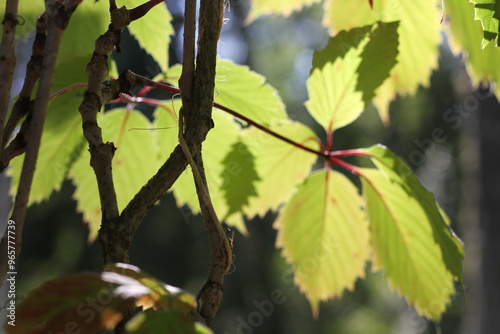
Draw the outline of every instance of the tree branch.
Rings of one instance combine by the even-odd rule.
[[[2,142],[4,125],[7,113],[12,83],[16,62],[14,50],[15,35],[16,27],[18,23],[17,17],[18,15],[18,0],[7,0],[5,10],[5,15],[2,22],[3,26],[3,31],[2,40],[0,48],[0,78],[2,78],[3,86],[0,90],[0,149],[4,147]]]
[[[19,184],[16,195],[11,219],[16,222],[16,255],[19,256],[21,249],[21,239],[24,220],[29,199],[30,192],[36,165],[43,127],[50,97],[50,92],[59,48],[63,33],[72,14],[78,5],[81,1],[73,1],[72,6],[66,7],[60,7],[56,1],[47,1],[46,5],[47,21],[47,31],[46,52],[43,61],[39,86],[35,100],[32,118],[29,128],[30,137],[28,141]],[[3,268],[2,269],[2,275],[4,275]]]

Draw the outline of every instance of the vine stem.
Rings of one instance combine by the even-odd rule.
[[[348,164],[336,158],[350,156],[364,156],[369,157],[370,155],[360,150],[356,149],[336,151],[330,151],[328,145],[326,150],[321,151],[310,148],[289,138],[285,137],[237,112],[229,108],[214,102],[213,106],[251,125],[272,136],[298,148],[316,155],[326,160],[331,163],[338,165],[352,172],[356,167],[352,165]],[[180,89],[170,85],[158,82],[134,73],[135,77],[135,83],[141,85],[156,88],[170,92],[174,94],[182,94]]]

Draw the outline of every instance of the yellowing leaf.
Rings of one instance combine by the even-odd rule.
[[[296,189],[296,186],[306,178],[317,159],[315,155],[298,148],[273,137],[255,128],[250,128],[244,132],[242,139],[254,158],[255,169],[259,180],[254,184],[257,196],[249,198],[249,205],[243,207],[243,212],[250,217],[257,215],[263,216],[270,210],[277,211],[281,204],[287,201]],[[289,121],[283,121],[270,126],[270,129],[305,146],[319,151],[319,145],[313,131],[301,123]],[[247,182],[246,177],[239,182]]]
[[[305,6],[308,6],[321,1],[319,0],[278,0],[274,1],[258,0],[251,0],[251,9],[249,14],[246,20],[248,23],[254,21],[258,17],[262,15],[271,14],[278,14],[288,16],[294,11],[299,10]]]
[[[146,117],[136,110],[115,109],[99,115],[98,120],[103,132],[104,141],[112,141],[117,148],[112,163],[114,185],[117,196],[118,207],[121,211],[147,181],[160,167],[154,134],[149,131],[129,130],[133,128],[150,128],[150,123]],[[97,234],[101,221],[101,210],[96,178],[94,173],[89,164],[90,158],[90,153],[86,150],[70,171],[69,175],[76,187],[74,196],[77,201],[77,210],[83,213],[84,220],[89,223],[90,233],[89,238],[93,239]]]
[[[326,13],[324,23],[332,32],[373,23],[379,21],[385,22],[400,21],[398,30],[399,38],[399,51],[398,62],[392,70],[390,78],[386,80],[380,89],[393,92],[379,97],[375,102],[379,109],[385,110],[393,97],[396,93],[405,94],[414,94],[419,85],[428,86],[431,71],[437,67],[438,47],[441,41],[440,11],[434,0],[409,1],[395,0],[382,0],[374,1],[372,9],[366,0],[341,1],[329,0],[325,4]]]
[[[331,298],[341,295],[345,289],[352,290],[357,278],[364,276],[365,264],[369,256],[368,237],[368,226],[363,209],[364,203],[355,186],[343,175],[334,171],[326,171],[322,170],[311,174],[299,188],[297,192],[287,204],[275,224],[278,231],[277,246],[282,247],[283,255],[293,265],[295,276],[295,282],[305,294],[311,304],[314,314],[317,315],[319,302]]]
[[[396,62],[397,48],[398,43],[396,30],[398,26],[398,22],[380,23],[375,25],[343,31],[331,39],[323,50],[314,53],[313,60],[313,68],[307,84],[310,99],[305,104],[313,117],[324,127],[327,132],[331,132],[352,122],[358,117],[373,97],[377,88],[388,76],[389,72]]]
[[[454,282],[461,279],[463,252],[462,245],[446,223],[431,193],[425,190],[407,165],[384,147],[376,146],[364,150],[371,158],[378,169],[362,168],[357,171],[362,178],[363,193],[367,201],[367,210],[370,221],[371,240],[376,264],[384,270],[390,283],[415,306],[420,313],[432,319],[439,320],[450,301],[450,297],[455,293]]]

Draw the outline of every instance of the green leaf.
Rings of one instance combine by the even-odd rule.
[[[373,3],[373,10],[367,0],[337,1],[329,0],[325,3],[325,13],[324,24],[329,27],[331,32],[365,25],[380,21],[385,22],[399,21],[398,33],[399,37],[399,51],[398,62],[391,71],[390,78],[385,81],[379,89],[384,92],[374,100],[382,119],[388,120],[388,107],[390,102],[394,97],[396,93],[405,94],[414,94],[419,85],[428,86],[432,70],[437,67],[438,47],[441,42],[440,11],[434,0],[411,1],[395,0],[378,0]]]
[[[226,172],[226,168],[236,168],[223,165],[223,161],[232,149],[233,145],[237,142],[240,128],[234,121],[232,117],[215,108],[213,111],[213,119],[216,127],[209,132],[202,148],[205,171],[213,206],[219,218],[228,224],[237,228],[245,234],[246,230],[241,215],[230,215],[230,208],[225,196],[223,188],[226,183],[223,176]],[[194,214],[199,213],[199,204],[191,169],[189,165],[172,187],[178,206],[188,205]]]
[[[262,15],[276,14],[288,16],[294,11],[298,11],[304,7],[320,2],[320,0],[278,0],[274,1],[258,0],[251,0],[251,9],[246,20],[248,24],[253,21],[257,18]]]
[[[84,147],[84,138],[81,129],[81,120],[78,108],[83,92],[82,88],[66,94],[56,99],[50,104],[45,123],[35,171],[33,183],[32,183],[28,205],[40,202],[48,198],[54,190],[59,190],[69,170],[75,161],[80,155]],[[7,175],[12,177],[12,180],[10,192],[12,196],[16,193],[24,159],[24,154],[14,159],[7,171]]]
[[[34,333],[32,334],[71,332],[98,333],[103,329],[113,329],[133,306],[154,306],[161,309],[175,311],[179,316],[186,316],[192,311],[196,304],[195,297],[177,288],[165,285],[154,278],[140,271],[137,267],[123,264],[119,264],[106,267],[105,271],[99,274],[93,273],[83,273],[66,275],[46,282],[39,287],[31,291],[18,307],[16,315],[18,319],[15,327],[9,326],[9,333]]]
[[[492,0],[472,0],[468,2],[475,4],[474,5],[474,9],[475,15],[474,19],[481,21],[481,25],[483,29],[483,39],[481,43],[481,48],[484,49],[489,43],[491,41],[497,40],[497,46],[499,46],[499,43],[497,39],[500,31],[499,29],[500,7],[500,1]]]
[[[445,0],[446,12],[450,17],[449,26],[451,34],[451,45],[456,55],[465,49],[467,56],[467,69],[476,87],[484,80],[499,83],[500,81],[500,68],[497,61],[500,57],[500,48],[496,48],[490,44],[481,51],[480,46],[483,36],[480,22],[474,21],[474,9],[467,1],[457,0]],[[497,96],[500,96],[500,85],[497,84],[495,89]],[[468,21],[468,25],[463,23]],[[471,96],[472,99],[477,96]]]
[[[166,333],[173,334],[208,334],[213,333],[210,329],[199,323],[195,323],[193,319],[182,313],[177,311],[167,311],[161,310],[155,311],[149,310],[143,313],[140,313],[127,323],[126,328],[128,334],[162,334]]]
[[[246,66],[234,64],[231,61],[218,59],[216,70],[215,93],[214,99],[216,103],[236,111],[240,114],[247,117],[260,124],[267,125],[275,121],[288,118],[285,110],[285,106],[275,89],[267,83],[262,75],[252,71]],[[169,83],[176,85],[181,73],[181,65],[175,65],[167,73],[167,79]]]
[[[254,184],[260,179],[255,170],[254,157],[246,145],[242,142],[237,142],[231,147],[231,151],[227,154],[222,163],[225,167],[224,171],[221,176],[223,181],[222,191],[229,207],[228,211],[228,215],[242,210],[243,207],[248,205],[249,198],[252,196],[258,196]]]
[[[131,23],[128,27],[129,32],[136,38],[140,46],[155,59],[162,71],[167,71],[169,62],[168,59],[168,50],[170,42],[170,36],[174,34],[175,32],[171,24],[172,17],[165,4],[158,4],[145,15],[145,17]],[[142,3],[141,1],[131,0],[121,0],[120,4],[125,6],[130,9]]]
[[[150,307],[166,309],[172,309],[182,311],[185,315],[197,308],[197,303],[194,296],[176,287],[165,284],[152,276],[142,271],[137,267],[131,265],[118,263],[118,264],[109,265],[105,267],[105,271],[112,272],[135,279],[150,290],[148,299],[144,298],[140,300],[140,305],[144,308],[150,308]]]
[[[293,265],[295,276],[295,282],[305,294],[311,304],[314,314],[317,315],[319,302],[331,298],[341,295],[345,289],[352,290],[357,278],[364,276],[365,264],[369,256],[368,237],[368,225],[363,209],[364,203],[355,186],[343,175],[335,171],[326,171],[322,170],[311,174],[299,188],[297,192],[287,204],[275,224],[278,231],[277,246],[282,247],[283,254],[289,263]]]
[[[378,169],[362,168],[357,171],[362,178],[363,193],[367,201],[367,210],[370,220],[371,240],[376,264],[383,269],[391,284],[414,305],[420,313],[432,319],[439,320],[454,293],[454,282],[461,279],[463,255],[463,246],[448,225],[431,193],[425,190],[408,166],[389,150],[381,146],[376,146],[362,150],[368,154]]]
[[[342,31],[332,38],[324,49],[313,54],[313,68],[307,84],[310,99],[305,103],[312,116],[324,127],[327,132],[331,132],[352,122],[360,115],[375,94],[375,90],[388,76],[391,69],[396,63],[397,48],[398,44],[397,37],[398,22],[391,22],[356,28],[349,31]]]
[[[248,206],[243,206],[243,212],[250,217],[257,215],[264,216],[268,210],[277,211],[279,207],[291,197],[296,188],[308,175],[317,159],[317,156],[273,137],[256,128],[250,128],[244,131],[242,139],[254,159],[255,168],[259,180],[254,184],[257,196],[250,196]],[[317,138],[313,131],[303,124],[288,120],[273,124],[269,128],[274,131],[301,144],[314,150],[320,150]],[[246,183],[249,175],[242,175],[240,180],[235,182]]]
[[[112,166],[114,184],[117,196],[118,207],[121,211],[147,181],[160,168],[156,143],[153,131],[130,130],[134,128],[149,128],[151,124],[145,116],[137,110],[115,109],[98,115],[98,123],[102,129],[104,142],[108,141],[113,142],[117,149],[114,156]],[[101,221],[101,211],[95,174],[89,164],[90,158],[89,152],[85,151],[71,170],[69,175],[76,187],[74,196],[77,201],[77,208],[83,215],[85,221],[89,223],[90,233],[90,240],[96,237]]]

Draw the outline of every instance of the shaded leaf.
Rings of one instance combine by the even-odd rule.
[[[241,142],[237,142],[232,146],[231,151],[227,154],[222,163],[225,166],[223,174],[221,175],[223,182],[222,191],[229,207],[227,215],[240,211],[243,207],[248,205],[249,197],[257,195],[254,183],[260,179],[255,170],[254,159],[252,154],[248,149],[245,144]]]
[[[175,32],[171,24],[172,17],[165,4],[160,4],[152,8],[143,19],[131,22],[131,23],[128,27],[129,32],[135,37],[141,47],[149,54],[153,57],[160,67],[162,71],[167,71],[169,62],[168,55],[168,50],[170,42],[170,36],[174,34]],[[141,1],[131,0],[121,0],[120,3],[130,9],[141,4]],[[151,72],[155,71],[151,68]]]
[[[375,91],[388,76],[391,69],[396,63],[397,49],[398,45],[397,36],[398,22],[391,22],[362,27],[340,32],[334,37],[330,39],[327,45],[323,50],[315,52],[313,56],[313,67],[307,85],[310,98],[305,104],[313,117],[325,128],[327,132],[331,132],[350,123],[356,119],[375,95]]]
[[[263,216],[270,210],[277,211],[281,205],[291,197],[296,188],[308,175],[317,159],[315,155],[273,137],[255,128],[250,127],[243,132],[242,140],[248,148],[254,160],[255,170],[259,179],[255,184],[256,196],[249,197],[249,205],[242,208],[244,213],[250,217],[257,215]],[[290,121],[282,121],[270,126],[270,129],[305,146],[319,151],[317,138],[313,131],[301,123]],[[237,182],[247,182],[248,175],[241,175],[243,180]],[[244,161],[241,163],[249,163]]]
[[[432,319],[439,320],[455,291],[453,282],[461,280],[463,253],[463,247],[448,225],[431,193],[425,190],[408,166],[389,150],[378,145],[364,150],[379,169],[362,168],[357,171],[362,178],[363,193],[367,201],[367,210],[370,220],[371,238],[376,265],[383,268],[390,283],[416,307],[420,313]]]
[[[277,246],[282,247],[283,255],[293,265],[295,276],[295,282],[305,294],[311,304],[314,314],[317,315],[319,302],[331,298],[341,295],[345,289],[352,290],[357,278],[364,276],[364,268],[369,255],[368,240],[368,226],[363,208],[364,203],[355,186],[343,175],[335,171],[326,171],[322,170],[311,174],[299,188],[297,192],[286,205],[275,224],[278,231]]]
[[[9,333],[66,333],[70,332],[95,333],[100,333],[102,329],[111,329],[116,326],[131,307],[144,305],[147,300],[147,304],[167,310],[174,310],[178,315],[186,316],[195,306],[195,297],[176,288],[167,286],[148,275],[141,272],[139,268],[129,265],[119,264],[108,266],[103,273],[83,273],[66,275],[46,282],[39,287],[31,291],[25,299],[20,303],[16,314],[19,320],[14,327],[8,325]],[[180,296],[184,299],[179,303],[172,303],[172,300],[179,300]]]
[[[133,334],[162,334],[166,333],[173,334],[209,334],[213,332],[208,328],[199,323],[195,323],[191,318],[180,312],[176,311],[165,311],[161,310],[157,311],[148,310],[135,316],[132,320],[127,323],[126,328],[126,333]]]
[[[98,115],[98,121],[103,133],[103,140],[113,142],[117,149],[114,156],[112,164],[114,184],[117,196],[118,207],[121,211],[147,181],[160,167],[154,134],[149,131],[128,131],[133,128],[149,128],[151,123],[143,114],[135,110],[115,109]],[[97,185],[94,172],[90,166],[90,154],[86,149],[70,171],[69,175],[76,187],[74,196],[77,201],[77,210],[82,212],[84,219],[89,225],[90,233],[89,237],[91,241],[97,234],[101,221],[101,211]]]
[[[250,12],[245,22],[249,23],[253,21],[260,16],[263,15],[275,14],[289,16],[293,11],[297,11],[303,8],[303,7],[312,5],[312,4],[320,2],[320,0],[292,0],[288,1],[284,0],[269,1],[263,0],[252,0],[251,3]]]

